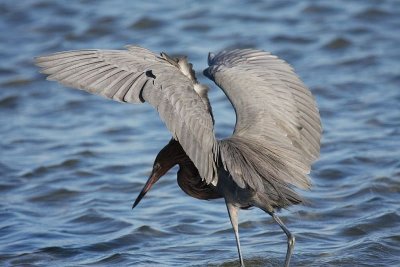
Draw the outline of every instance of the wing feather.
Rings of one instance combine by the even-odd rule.
[[[216,55],[210,54],[208,60],[209,66],[203,73],[215,82],[224,92],[232,103],[236,113],[236,124],[233,137],[220,141],[221,156],[224,166],[232,175],[237,184],[242,187],[245,183],[256,190],[262,180],[275,181],[271,184],[272,188],[279,183],[289,184],[304,188],[309,187],[310,183],[307,174],[313,161],[319,156],[321,132],[322,131],[318,109],[311,93],[286,62],[267,52],[250,49],[223,51]],[[257,157],[250,148],[257,149],[259,155],[264,155],[264,160]],[[235,146],[242,151],[242,156],[228,147]],[[257,165],[258,171],[252,171]]]
[[[90,50],[68,51],[36,58],[36,64],[42,68],[42,73],[49,75],[47,79],[57,81],[67,86],[83,90],[122,102],[135,103],[148,102],[158,111],[161,118],[173,135],[181,144],[183,148],[198,169],[200,174],[207,183],[216,182],[216,168],[214,158],[216,143],[211,115],[201,98],[194,89],[193,81],[184,75],[178,67],[148,50],[137,46],[128,46],[126,50]]]

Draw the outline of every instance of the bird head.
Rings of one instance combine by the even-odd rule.
[[[138,205],[141,200],[145,195],[158,180],[167,173],[170,169],[181,161],[182,156],[186,156],[183,150],[178,141],[172,139],[158,154],[154,162],[152,171],[146,183],[138,196],[133,204],[132,209]]]

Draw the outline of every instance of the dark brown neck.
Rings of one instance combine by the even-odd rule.
[[[155,163],[158,163],[165,168],[171,169],[173,166],[177,164],[182,165],[187,165],[191,163],[190,159],[186,154],[179,142],[173,139],[171,139],[169,143],[159,152],[155,160]]]
[[[177,175],[177,181],[180,188],[187,194],[192,197],[199,199],[206,200],[219,198],[223,197],[217,192],[216,187],[210,184],[207,184],[200,176],[197,169],[191,161],[190,164],[185,165],[181,165]]]

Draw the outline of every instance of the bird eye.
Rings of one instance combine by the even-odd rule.
[[[153,165],[153,169],[160,169],[161,167],[161,165],[157,162]]]

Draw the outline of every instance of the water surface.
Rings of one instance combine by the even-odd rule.
[[[212,86],[210,96],[216,118],[218,137],[230,136],[235,119],[232,109],[222,92],[200,74],[205,67],[207,53],[228,48],[253,47],[270,51],[290,62],[315,95],[319,105],[324,129],[321,158],[313,167],[313,191],[303,192],[311,204],[292,208],[279,214],[298,239],[292,266],[400,266],[400,63],[400,6],[397,1],[250,1],[234,4],[230,1],[181,1],[138,3],[131,1],[19,1],[3,0],[0,4],[0,241],[0,266],[238,266],[234,237],[223,201],[199,201],[186,196],[176,184],[176,168],[164,177],[133,212],[130,206],[146,180],[157,152],[168,142],[170,135],[149,105],[124,105],[45,81],[33,64],[33,57],[57,51],[86,48],[120,48],[126,44],[138,44],[157,52],[164,51],[174,55],[187,54],[199,74],[199,80]],[[240,212],[240,234],[246,266],[282,266],[285,257],[286,237],[263,211],[254,210]]]

